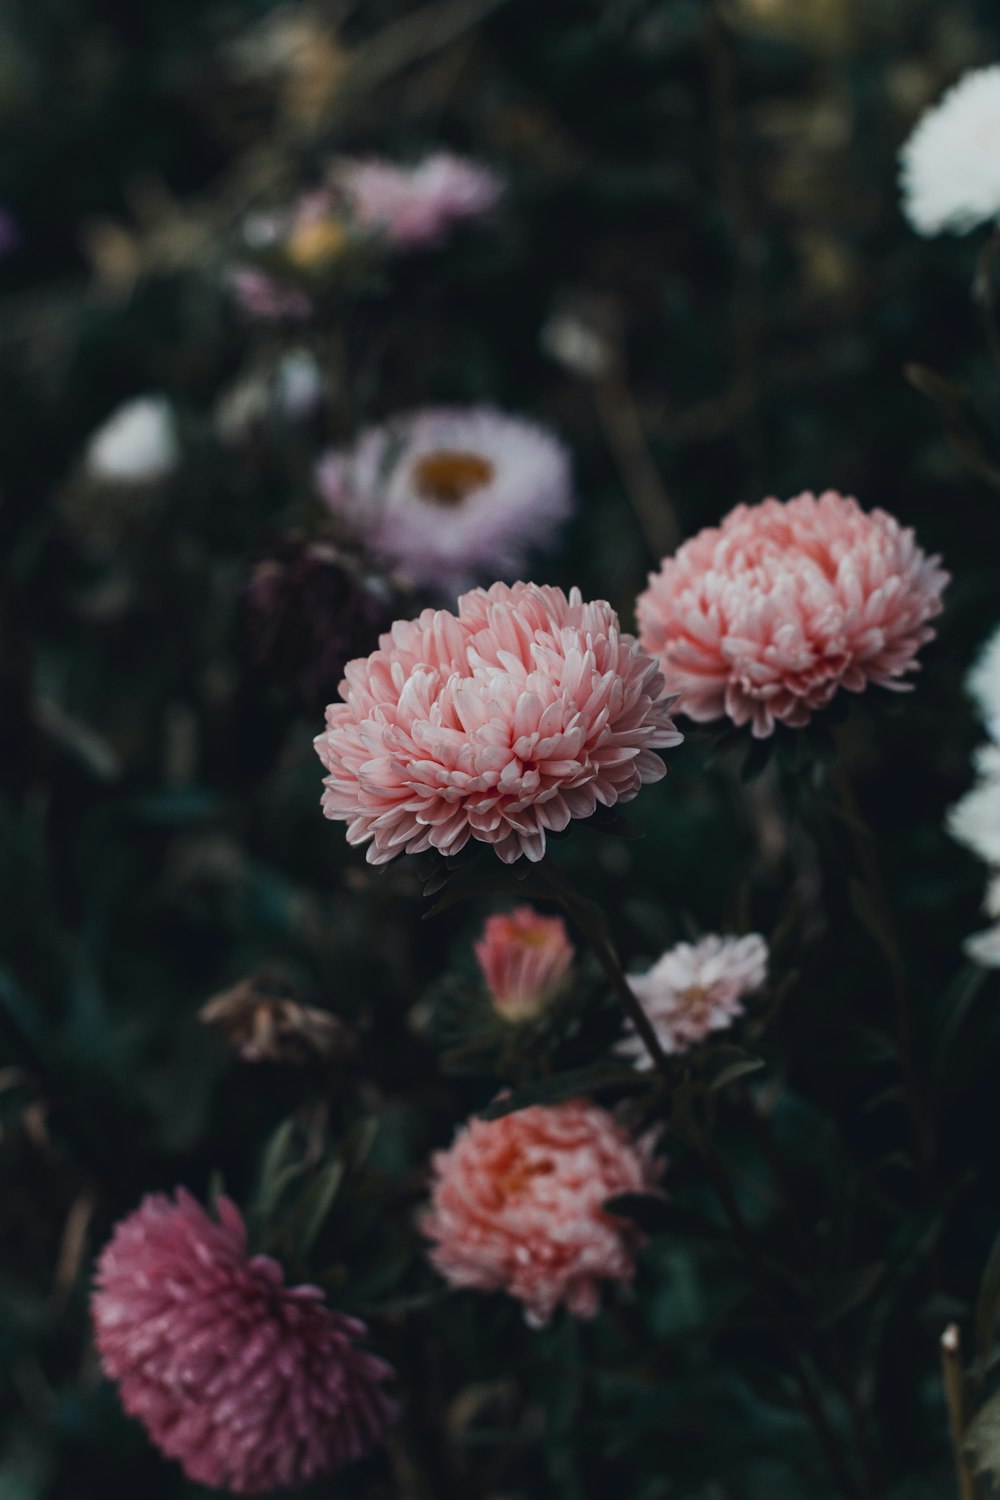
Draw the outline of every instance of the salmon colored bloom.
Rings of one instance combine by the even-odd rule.
[[[526,905],[510,913],[493,915],[486,922],[482,936],[475,945],[476,958],[496,1010],[507,1020],[519,1021],[533,1018],[545,1010],[562,988],[576,954],[562,918],[542,916]]]
[[[434,1155],[432,1200],[421,1221],[422,1232],[433,1242],[429,1259],[453,1287],[505,1292],[523,1303],[528,1324],[543,1327],[560,1305],[576,1317],[591,1318],[598,1312],[602,1282],[631,1283],[643,1237],[633,1224],[607,1213],[604,1203],[621,1193],[657,1193],[664,1163],[655,1158],[656,1131],[635,1140],[609,1112],[588,1101],[573,1101],[549,1107],[533,1106],[488,1122],[474,1117],[459,1132],[451,1148]]]
[[[718,526],[704,529],[665,560],[636,604],[642,646],[660,659],[668,691],[681,695],[677,708],[698,722],[728,716],[737,726],[749,723],[756,738],[771,736],[777,722],[801,728],[843,688],[858,693],[872,683],[901,691],[907,686],[900,679],[917,668],[916,653],[935,634],[927,623],[941,611],[941,595],[949,576],[917,546],[913,533],[881,509],[866,514],[854,499],[829,490],[818,498],[809,492],[784,503],[771,498],[754,507],[739,505]]]
[[[666,770],[654,750],[679,743],[657,665],[620,626],[615,611],[604,601],[584,603],[579,592],[521,583],[499,584],[461,596],[457,614],[428,608],[415,620],[396,622],[370,657],[349,662],[340,691],[343,701],[327,707],[327,728],[314,743],[327,772],[322,804],[326,817],[346,822],[348,843],[368,846],[368,862],[381,865],[402,852],[456,854],[472,839],[491,845],[504,862],[544,857],[547,833],[637,794],[643,784],[661,779]]]
[[[367,1332],[363,1324],[329,1308],[317,1286],[286,1287],[281,1267],[269,1257],[248,1255],[245,1226],[235,1203],[220,1197],[217,1223],[181,1188],[174,1197],[150,1196],[119,1224],[99,1260],[91,1310],[95,1336],[105,1373],[116,1382],[124,1409],[141,1422],[163,1455],[178,1460],[190,1480],[243,1495],[300,1485],[332,1473],[384,1441],[395,1411],[382,1386],[392,1369],[357,1345]]]

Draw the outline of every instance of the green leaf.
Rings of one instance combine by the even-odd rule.
[[[838,1273],[829,1279],[817,1298],[815,1306],[815,1320],[818,1328],[829,1328],[865,1302],[882,1280],[886,1269],[885,1262],[873,1262]]]
[[[289,1184],[302,1174],[304,1166],[300,1160],[292,1161],[291,1156],[296,1128],[294,1119],[288,1118],[280,1124],[269,1139],[262,1159],[258,1188],[254,1208],[255,1215],[262,1224],[267,1222]]]
[[[550,1104],[612,1088],[636,1089],[648,1087],[650,1080],[626,1064],[599,1062],[588,1066],[553,1075],[519,1087],[495,1100],[480,1112],[480,1117],[489,1120],[498,1118],[536,1104]]]
[[[741,1078],[765,1068],[765,1060],[748,1052],[735,1045],[724,1044],[707,1051],[698,1069],[698,1078],[710,1092],[716,1092]]]
[[[1000,1233],[993,1242],[980,1285],[975,1312],[975,1328],[978,1362],[981,1366],[991,1356],[996,1336],[997,1321],[1000,1316]]]
[[[306,1259],[327,1218],[345,1175],[344,1162],[338,1157],[319,1170],[303,1190],[288,1217],[286,1226],[296,1257],[300,1260]]]

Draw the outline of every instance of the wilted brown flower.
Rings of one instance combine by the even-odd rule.
[[[319,1060],[331,1060],[348,1055],[351,1047],[350,1034],[344,1022],[330,1012],[301,1004],[290,985],[281,977],[263,974],[250,976],[205,1002],[198,1014],[204,1024],[219,1027],[242,1059],[249,1062],[271,1061],[301,1065]]]

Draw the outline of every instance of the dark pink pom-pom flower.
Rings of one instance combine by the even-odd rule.
[[[244,1220],[231,1200],[219,1198],[217,1224],[186,1191],[178,1189],[175,1198],[152,1195],[119,1224],[99,1260],[92,1309],[96,1341],[106,1375],[118,1382],[123,1407],[143,1423],[154,1443],[194,1481],[244,1495],[302,1485],[366,1454],[384,1439],[395,1412],[380,1383],[394,1373],[385,1363],[356,1345],[366,1332],[364,1324],[328,1308],[318,1287],[286,1287],[281,1267],[269,1257],[248,1255]]]

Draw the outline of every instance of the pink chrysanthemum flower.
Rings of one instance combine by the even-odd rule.
[[[434,1155],[432,1198],[419,1226],[432,1243],[430,1261],[452,1286],[507,1293],[523,1302],[527,1323],[538,1328],[562,1305],[576,1317],[591,1318],[598,1311],[602,1281],[629,1282],[634,1278],[636,1252],[644,1241],[634,1226],[605,1212],[605,1202],[622,1193],[656,1193],[664,1165],[654,1157],[656,1131],[636,1140],[607,1111],[586,1100],[546,1107],[536,1105],[489,1122],[473,1118],[460,1130],[450,1149]]]
[[[495,205],[504,188],[496,174],[480,164],[446,152],[430,154],[413,168],[374,158],[338,163],[331,174],[358,226],[380,232],[395,248],[416,249],[436,245],[457,221],[483,215]]]
[[[535,424],[489,408],[454,409],[442,408],[407,413],[363,432],[351,449],[326,453],[317,468],[317,486],[330,509],[353,527],[369,548],[416,582],[453,595],[482,576],[512,578],[523,570],[529,548],[545,545],[571,509],[571,468],[566,448],[551,434]]]
[[[903,691],[902,676],[917,669],[916,652],[935,634],[927,623],[941,611],[941,594],[949,576],[917,546],[913,533],[884,511],[863,512],[855,500],[829,490],[818,498],[809,492],[784,503],[771,498],[754,507],[737,506],[717,528],[706,528],[664,561],[637,603],[640,641],[660,658],[668,690],[680,695],[679,709],[698,722],[728,716],[737,726],[750,722],[755,738],[769,737],[778,721],[797,728],[806,725],[814,711],[827,705],[840,688],[859,693],[870,683]]]
[[[510,1022],[530,1019],[542,1013],[562,989],[576,954],[562,918],[542,916],[526,905],[507,914],[496,914],[487,919],[481,938],[475,944],[475,954],[484,980],[496,1010]]]
[[[180,1188],[175,1198],[152,1195],[119,1224],[99,1260],[91,1309],[96,1340],[106,1375],[118,1383],[123,1407],[142,1423],[163,1454],[179,1461],[189,1479],[243,1495],[304,1484],[366,1454],[384,1440],[395,1411],[380,1384],[393,1373],[387,1365],[356,1345],[366,1332],[364,1324],[328,1308],[318,1287],[286,1287],[281,1268],[272,1258],[248,1255],[245,1228],[238,1208],[226,1197],[218,1201],[218,1222],[213,1221],[190,1195]]]
[[[764,983],[767,971],[768,951],[764,938],[757,933],[738,938],[709,935],[694,944],[683,942],[668,950],[645,975],[629,976],[629,983],[653,1027],[664,1053],[682,1053],[705,1039],[711,1032],[728,1027],[742,1011],[744,998]],[[641,1069],[649,1069],[653,1063],[642,1040],[629,1024],[628,1033],[615,1049]]]
[[[457,614],[428,608],[415,620],[396,622],[370,657],[349,662],[340,691],[343,701],[327,708],[327,728],[314,743],[327,772],[322,805],[326,817],[347,822],[348,843],[368,846],[367,861],[381,865],[402,852],[456,854],[471,838],[490,845],[504,862],[544,857],[547,831],[563,830],[571,820],[634,797],[644,783],[659,780],[666,770],[654,750],[679,743],[658,667],[620,627],[616,613],[604,600],[584,604],[579,592],[526,583],[499,584],[461,596]]]

